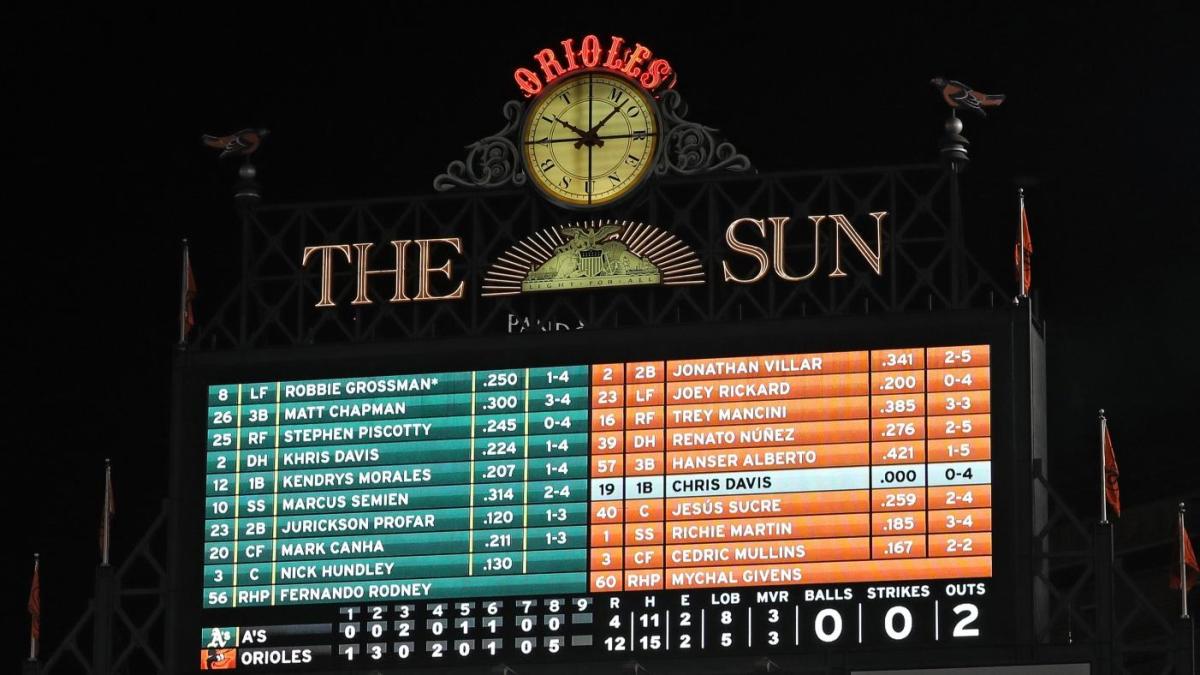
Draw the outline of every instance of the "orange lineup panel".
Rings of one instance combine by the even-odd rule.
[[[935,370],[928,371],[926,389],[931,392],[986,390],[990,389],[990,367],[978,367],[976,368],[959,368]]]
[[[660,498],[635,500],[631,499],[625,502],[626,523],[640,522],[656,522],[661,524],[664,519],[664,500]]]
[[[874,512],[892,512],[921,509],[925,509],[925,486],[917,487],[882,489],[871,490],[871,507]]]
[[[926,461],[926,443],[922,440],[884,443],[882,442],[871,443],[871,464],[905,464],[922,463]]]
[[[786,516],[866,512],[870,510],[870,497],[868,489],[839,491],[692,498],[680,497],[666,499],[666,516],[667,521],[678,521],[718,518],[741,518],[771,516]]]
[[[871,415],[875,417],[900,417],[925,415],[925,394],[919,392],[909,394],[875,395],[871,396],[870,409]]]
[[[641,384],[630,384],[625,387],[626,405],[635,407],[642,406],[661,406],[664,404],[665,392],[665,384],[658,382],[657,383]]]
[[[925,348],[910,348],[908,349],[876,350],[871,351],[871,371],[879,371],[923,369],[925,365]]]
[[[790,376],[808,374],[865,372],[869,370],[868,352],[864,351],[836,352],[682,360],[674,360],[667,363],[667,381],[686,381],[753,377]]]
[[[887,559],[920,558],[926,557],[926,541],[923,535],[915,536],[891,536],[875,537],[871,538],[872,546],[872,557],[880,560]]]
[[[661,568],[656,570],[638,571],[625,571],[625,586],[626,590],[659,590],[663,589],[664,579],[664,574]]]
[[[941,510],[934,514],[929,514],[928,523],[928,532],[933,533],[948,533],[988,531],[992,530],[992,512],[990,508],[962,508],[964,509]]]
[[[625,444],[626,452],[630,454],[648,452],[661,452],[665,446],[664,432],[661,428],[657,430],[647,430],[631,431],[626,434],[627,438]]]
[[[624,475],[624,463],[625,459],[623,455],[613,454],[597,454],[590,457],[591,478],[619,477]]]
[[[666,425],[664,407],[660,405],[644,407],[626,407],[624,411],[625,420],[624,422],[626,430],[656,429],[661,429]]]
[[[729,564],[748,564],[766,561],[781,563],[814,562],[840,560],[866,560],[871,558],[871,546],[869,537],[847,538],[795,540],[762,542],[673,545],[666,547],[666,567],[670,568]]]
[[[990,555],[992,551],[992,540],[990,532],[979,532],[977,533],[951,534],[930,534],[928,538],[929,553],[930,557],[948,557]]]
[[[870,443],[844,443],[804,446],[785,446],[781,447],[715,450],[696,450],[667,453],[666,473],[670,475],[717,472],[754,471],[787,469],[868,465],[870,456]]]
[[[871,379],[870,390],[872,394],[883,395],[895,395],[907,393],[917,393],[925,391],[925,372],[921,370],[909,370],[878,373],[871,373]]]
[[[617,385],[624,384],[624,363],[615,363],[613,364],[599,364],[591,366],[591,386],[596,387],[607,385]]]
[[[695,428],[688,430],[670,430],[667,434],[667,451],[696,449],[738,448],[802,444],[863,442],[870,439],[870,420],[842,420],[841,421],[807,422],[780,424],[765,424]]]
[[[593,524],[590,528],[590,546],[593,548],[598,548],[614,546],[619,546],[623,544],[623,526],[619,524],[603,525],[597,525]]]
[[[624,387],[620,385],[613,386],[594,386],[591,393],[591,409],[620,408],[624,406]]]
[[[624,519],[624,502],[621,500],[610,500],[608,501],[593,501],[590,505],[590,521],[593,525],[593,533],[595,533],[597,524],[616,523],[621,523]],[[609,543],[619,544],[621,540],[619,538]],[[595,543],[593,536],[593,544]]]
[[[660,570],[664,568],[664,546],[646,546],[626,547],[624,555],[624,568],[629,569],[645,569],[656,568]]]
[[[618,547],[596,548],[590,549],[590,570],[601,570],[622,569],[622,547]]]
[[[601,409],[592,411],[590,423],[590,430],[593,432],[600,432],[624,430],[624,416],[622,411],[618,409]]]
[[[766,422],[813,421],[863,419],[871,416],[868,397],[818,398],[735,403],[709,403],[698,405],[668,405],[666,415],[668,428],[704,426],[719,424],[748,424]]]
[[[667,574],[666,589],[709,588],[805,584],[831,584],[990,577],[992,573],[992,561],[989,555],[952,559],[906,559],[763,565],[705,567],[672,569]]]
[[[986,390],[962,391],[932,393],[928,395],[929,407],[929,415],[952,415],[968,413],[975,414],[991,412],[990,399],[990,391]]]
[[[926,530],[926,520],[924,511],[904,511],[900,512],[890,512],[883,514],[874,514],[872,518],[872,534],[878,536],[885,536],[923,534]]]
[[[878,442],[888,442],[916,440],[925,437],[925,417],[908,417],[901,418],[875,419],[871,421],[871,440]]]
[[[813,398],[866,395],[870,392],[869,374],[865,372],[788,377],[738,378],[667,383],[666,403],[671,404],[680,404],[714,402],[741,402],[763,400]]]
[[[866,513],[780,517],[750,519],[675,521],[666,524],[666,544],[734,541],[759,541],[804,538],[822,538],[844,536],[867,536],[870,529],[870,515]]]
[[[943,368],[970,367],[981,367],[990,365],[990,345],[962,345],[961,346],[931,347],[927,349],[927,365],[928,369]]]
[[[986,437],[990,437],[990,415],[986,414],[975,415],[929,416],[927,438],[931,440],[937,439]]]
[[[603,572],[592,572],[590,575],[589,586],[590,592],[611,592],[623,590],[623,574],[619,571],[605,571]]]
[[[928,509],[938,509],[971,507],[982,508],[991,506],[991,485],[966,485],[960,486],[928,488]],[[934,517],[931,513],[930,518]]]
[[[624,433],[620,431],[612,432],[592,433],[590,441],[590,450],[591,454],[619,454],[624,453]]]
[[[635,383],[658,382],[663,382],[665,378],[665,370],[666,366],[663,361],[649,361],[647,362],[630,362],[625,364],[626,368],[626,383],[631,384]]]
[[[964,438],[933,440],[928,443],[928,462],[952,462],[986,460],[991,458],[991,437],[972,437]]]

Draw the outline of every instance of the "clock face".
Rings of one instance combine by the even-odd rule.
[[[657,111],[652,100],[636,85],[617,76],[597,72],[576,75],[556,83],[533,102],[526,119],[522,139],[527,170],[535,185],[551,200],[569,207],[591,207],[609,204],[626,195],[648,176],[653,166],[659,138]]]

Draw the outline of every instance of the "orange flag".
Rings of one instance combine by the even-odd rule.
[[[40,637],[40,594],[39,571],[39,561],[35,556],[35,563],[34,567],[31,587],[28,600],[27,608],[31,616],[31,641],[35,647]],[[36,649],[31,649],[31,658],[36,658]]]
[[[1185,528],[1179,527],[1179,535],[1176,540],[1182,550],[1185,567],[1194,573],[1185,573],[1187,577],[1186,588],[1190,591],[1197,583],[1200,572],[1200,565],[1197,561],[1189,536]],[[1171,567],[1171,573],[1170,588],[1178,590],[1180,587],[1180,569],[1176,558]],[[1176,548],[1177,554],[1180,549]]]
[[[1014,259],[1015,271],[1020,287],[1019,296],[1027,296],[1031,287],[1032,269],[1032,255],[1033,249],[1024,202],[1022,189],[1020,201],[1020,219],[1019,238],[1014,247]]]
[[[186,284],[185,299],[186,303],[185,316],[186,330],[185,335],[191,331],[195,324],[195,317],[193,305],[193,300],[197,293],[196,283],[189,257],[187,262],[186,273]]]
[[[115,513],[115,497],[112,486],[111,467],[106,459],[104,500],[100,528],[99,545],[103,563],[108,564],[108,556],[111,539],[111,529],[113,517]]]
[[[1120,516],[1120,494],[1118,482],[1119,473],[1112,442],[1107,426],[1105,424],[1103,438],[1104,468],[1105,495],[1108,502],[1112,507],[1116,515]]]
[[[179,319],[179,334],[178,345],[186,345],[187,338],[195,324],[195,315],[193,305],[193,300],[197,294],[197,287],[191,264],[188,243],[185,238],[182,243],[183,266],[180,292]]]

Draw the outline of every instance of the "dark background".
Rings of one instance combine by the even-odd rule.
[[[502,127],[501,105],[518,94],[510,74],[541,48],[590,33],[642,42],[673,63],[693,119],[721,129],[762,171],[932,162],[945,109],[928,78],[943,75],[1010,97],[988,120],[965,119],[973,162],[963,181],[968,235],[981,259],[1006,260],[1016,232],[1016,185],[1025,185],[1034,245],[1034,286],[1048,327],[1051,473],[1083,517],[1094,518],[1097,498],[1097,408],[1108,409],[1126,508],[1195,491],[1200,472],[1193,421],[1200,378],[1197,183],[1200,178],[1200,59],[1195,8],[1141,3],[1127,10],[958,3],[918,8],[731,3],[727,6],[511,4],[506,9],[443,2],[315,10],[294,7],[204,7],[169,13],[103,9],[16,14],[5,8],[2,21],[7,119],[4,238],[5,457],[15,460],[11,470],[4,603],[6,653],[14,660],[28,651],[25,606],[31,553],[41,551],[44,655],[50,653],[86,605],[96,560],[104,457],[114,458],[117,507],[112,557],[118,564],[159,510],[165,492],[170,358],[177,325],[179,239],[192,238],[200,321],[232,279],[238,237],[230,190],[234,167],[200,146],[197,136],[262,125],[273,131],[257,160],[268,203],[430,193],[432,179],[471,142]]]

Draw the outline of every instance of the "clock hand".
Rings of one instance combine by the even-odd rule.
[[[612,111],[590,129],[586,133],[594,139],[599,129],[621,109],[628,102],[628,98],[626,102],[614,107]]]
[[[555,117],[556,120],[566,128],[582,137],[574,143],[574,147],[577,149],[586,144],[589,148],[595,145],[603,146],[603,142],[595,138],[593,134],[585,131],[560,118]]]
[[[572,131],[578,135],[582,138],[587,138],[588,132],[585,131],[560,118],[555,117],[556,122],[557,121],[566,128]]]

